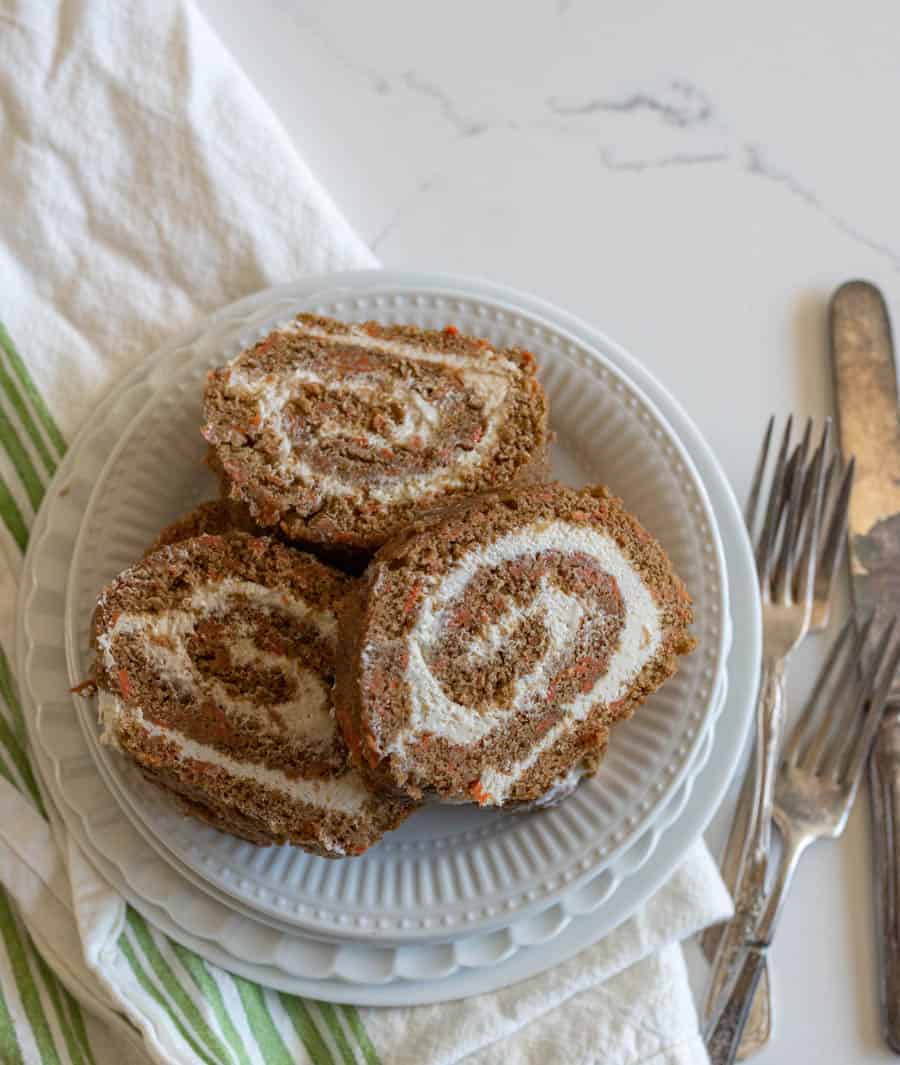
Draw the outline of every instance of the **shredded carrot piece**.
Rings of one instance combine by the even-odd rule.
[[[490,801],[491,796],[482,785],[479,779],[469,786],[469,790],[480,806],[486,805]]]
[[[451,324],[445,327],[444,332],[450,335],[459,335],[459,329],[455,326]]]
[[[126,670],[120,669],[117,675],[119,685],[122,696],[126,699],[130,697],[131,688],[129,676]]]
[[[412,586],[404,602],[403,610],[405,614],[409,614],[415,608],[421,593],[421,582],[415,582]]]

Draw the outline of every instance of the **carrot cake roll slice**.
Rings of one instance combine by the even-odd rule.
[[[329,858],[362,853],[410,813],[410,803],[374,795],[353,766],[331,710],[337,635],[336,609],[350,582],[312,557],[270,539],[233,531],[223,535],[201,535],[161,548],[118,576],[101,594],[95,614],[96,677],[104,739],[135,761],[149,779],[179,798],[184,811],[259,844],[289,842]]]
[[[417,797],[430,792],[447,801],[468,800],[491,806],[516,805],[559,796],[599,765],[613,724],[627,717],[676,670],[678,657],[693,649],[691,600],[660,545],[602,488],[576,490],[553,483],[487,496],[414,525],[382,548],[342,610],[336,709],[355,761],[383,791]]]
[[[212,447],[211,465],[219,472],[229,497],[248,503],[254,520],[264,527],[278,526],[290,540],[372,551],[423,511],[463,497],[510,484],[544,480],[547,468],[547,404],[532,354],[519,348],[495,349],[486,341],[462,335],[457,330],[425,331],[409,326],[358,325],[301,314],[208,376],[205,392],[203,434]]]

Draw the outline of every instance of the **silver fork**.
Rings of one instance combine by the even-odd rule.
[[[900,659],[900,649],[895,640],[896,618],[884,627],[873,654],[864,655],[873,627],[872,617],[858,633],[852,619],[847,622],[835,642],[813,692],[785,748],[776,783],[772,815],[784,845],[774,881],[757,924],[748,934],[742,946],[734,977],[719,1000],[705,1035],[712,1065],[729,1065],[733,1061],[790,883],[804,850],[817,839],[839,837],[844,830],[862,775],[862,771],[885,706]]]
[[[812,608],[807,635],[822,633],[828,625],[836,574],[842,558],[846,540],[847,514],[854,473],[853,459],[844,468],[840,454],[836,449],[826,469],[823,487],[823,516],[816,560]],[[731,891],[735,889],[744,843],[747,837],[754,785],[754,773],[748,772],[744,778],[721,863],[722,877]],[[759,987],[745,1030],[738,1056],[742,1059],[750,1056],[767,1043],[770,1037],[772,1016],[768,972],[764,965]],[[745,521],[751,536],[755,527],[760,494],[767,466],[775,422],[773,415],[767,425],[745,509]],[[717,925],[706,930],[701,938],[701,945],[710,962],[714,957],[725,925]],[[792,480],[798,466],[803,442],[792,452],[786,483]],[[808,466],[804,480],[804,493],[807,497],[812,490],[812,466]],[[804,434],[807,447],[812,425],[808,420]],[[796,568],[803,573],[805,560]]]
[[[723,927],[715,954],[705,1014],[708,1018],[731,974],[736,949],[758,916],[758,882],[764,881],[769,857],[772,798],[784,716],[784,680],[787,661],[806,634],[811,619],[825,476],[825,460],[830,438],[830,420],[826,420],[820,442],[808,467],[807,460],[813,428],[809,420],[799,445],[791,450],[792,419],[788,419],[776,460],[756,554],[763,613],[763,662],[756,718],[756,743],[753,759],[752,790],[741,861],[734,885],[735,917]],[[768,432],[759,465],[763,472],[772,432]],[[750,504],[755,512],[759,488],[752,492]]]

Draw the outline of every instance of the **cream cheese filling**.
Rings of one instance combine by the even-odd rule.
[[[600,568],[616,580],[626,614],[619,641],[606,670],[589,692],[579,694],[563,708],[563,716],[530,751],[528,757],[503,770],[488,770],[481,776],[481,785],[495,803],[501,803],[521,777],[578,722],[583,720],[597,703],[611,703],[622,697],[646,664],[656,653],[663,637],[660,609],[631,562],[607,532],[554,520],[506,535],[469,553],[425,594],[414,626],[407,638],[408,664],[404,675],[410,702],[410,722],[392,740],[387,752],[405,761],[408,747],[426,732],[465,747],[479,741],[546,691],[554,663],[575,638],[584,615],[585,604],[542,577],[535,599],[525,607],[513,607],[467,649],[470,656],[487,658],[522,621],[535,616],[543,620],[547,634],[547,647],[541,660],[526,674],[516,678],[511,706],[477,712],[452,700],[427,665],[431,654],[441,641],[450,611],[476,573],[515,559],[535,556],[541,552],[584,553],[596,560]]]
[[[333,613],[314,608],[286,594],[248,581],[226,578],[220,582],[203,585],[194,590],[184,609],[173,609],[154,614],[123,611],[110,629],[99,637],[98,644],[106,667],[114,676],[116,667],[112,644],[119,634],[139,634],[144,654],[162,677],[178,688],[198,689],[198,677],[187,651],[187,642],[200,622],[226,612],[244,601],[263,609],[279,609],[298,620],[311,623],[324,638],[334,646],[337,635],[337,622]],[[336,727],[330,713],[331,692],[320,676],[287,657],[258,648],[246,632],[237,630],[228,645],[231,660],[237,665],[256,665],[279,670],[293,681],[293,694],[287,701],[271,704],[290,738],[319,744],[331,742]],[[254,701],[233,695],[219,680],[207,677],[203,679],[204,688],[216,705],[228,713],[261,721],[265,729],[280,733],[280,729]],[[153,642],[150,636],[165,642]]]
[[[162,727],[145,719],[140,709],[125,705],[118,697],[107,691],[100,691],[99,710],[103,730],[102,741],[118,748],[115,729],[123,716],[139,725],[148,736],[161,738],[175,746],[180,759],[210,763],[221,768],[234,778],[251,781],[264,788],[285,793],[293,800],[313,806],[355,815],[364,810],[371,796],[359,774],[352,770],[338,776],[322,778],[305,778],[286,775],[283,771],[236,760],[216,749],[188,738],[174,730]]]
[[[417,436],[426,447],[440,426],[440,411],[416,390],[396,381],[388,394],[380,387],[378,370],[368,371],[336,382],[304,368],[259,376],[246,373],[236,365],[241,355],[234,360],[226,391],[256,400],[261,427],[268,429],[278,442],[277,465],[281,473],[299,482],[314,484],[324,498],[357,495],[362,491],[376,502],[389,503],[417,497],[430,490],[445,490],[463,484],[465,469],[478,464],[494,449],[499,431],[498,412],[503,405],[513,382],[523,371],[508,359],[496,358],[487,364],[483,358],[426,351],[412,344],[372,337],[357,328],[336,334],[298,322],[282,327],[282,331],[380,351],[414,362],[446,366],[461,376],[465,386],[480,399],[486,423],[485,432],[472,448],[456,449],[447,464],[428,471],[406,474],[363,486],[338,475],[315,470],[295,451],[286,422],[285,408],[303,384],[317,383],[333,396],[347,391],[374,402],[396,401],[404,411],[403,421],[380,431],[350,429],[337,419],[327,419],[319,434],[324,438],[362,438],[374,449],[398,446]]]

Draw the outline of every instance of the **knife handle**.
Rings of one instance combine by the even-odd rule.
[[[874,857],[876,928],[879,955],[879,979],[881,1022],[884,1039],[894,1052],[900,1054],[900,910],[897,905],[900,900],[900,768],[900,703],[893,703],[888,709],[880,726],[869,762],[869,787]]]

